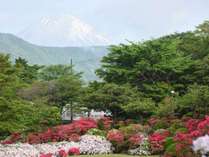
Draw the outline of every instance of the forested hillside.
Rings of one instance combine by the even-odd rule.
[[[99,67],[101,58],[108,53],[107,47],[101,46],[100,48],[99,46],[95,47],[46,47],[34,45],[27,42],[11,34],[4,34],[0,33],[0,52],[10,54],[13,61],[17,58],[20,57],[26,59],[29,63],[30,64],[47,65],[66,64],[70,64],[70,59],[73,59],[73,62],[75,66],[76,71],[80,72],[84,72],[83,78],[87,81],[94,80],[98,79],[94,73],[95,69]]]

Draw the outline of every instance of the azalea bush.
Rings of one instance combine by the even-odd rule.
[[[139,144],[137,141],[137,147],[129,149],[128,152],[128,154],[133,155],[141,155],[139,156],[144,155],[146,156],[151,155],[151,151],[150,146],[148,139],[149,138],[143,137],[144,138],[140,139]]]
[[[164,146],[165,140],[169,135],[170,134],[169,131],[165,130],[161,131],[158,131],[157,133],[157,131],[154,133],[150,135],[149,136],[149,141],[151,148],[152,153],[155,154],[162,154],[164,150]]]
[[[87,135],[85,135],[81,137],[81,140],[79,144],[80,146],[80,153],[83,154],[89,155],[100,154],[108,154],[112,152],[112,145],[108,140],[107,142],[106,138],[99,136]]]
[[[197,139],[193,141],[193,150],[197,153],[199,153],[203,156],[201,157],[205,157],[209,155],[209,135],[205,135],[205,136],[198,137]]]
[[[97,124],[95,120],[91,119],[79,119],[81,120],[77,120],[70,124],[62,125],[57,126],[53,128],[49,128],[49,129],[43,132],[37,133],[31,133],[27,136],[26,141],[27,142],[31,144],[45,143],[49,142],[66,141],[79,141],[80,139],[80,135],[82,135],[86,133],[89,129],[98,127],[97,126]],[[14,140],[13,142],[15,142]]]
[[[106,132],[102,130],[95,128],[91,129],[87,132],[87,134],[92,135],[101,136],[105,137],[106,136]]]
[[[165,157],[196,157],[208,155],[208,149],[209,119],[209,115],[202,119],[194,119],[190,117],[177,118],[175,117],[153,117],[143,124],[138,124],[132,120],[124,121],[118,121],[115,125],[116,129],[112,129],[112,122],[110,118],[100,120],[96,121],[88,118],[77,120],[70,124],[60,125],[39,133],[31,133],[25,138],[19,133],[14,133],[7,139],[1,142],[0,150],[2,157],[12,149],[11,153],[16,154],[22,157],[27,157],[22,154],[28,154],[28,156],[38,155],[44,157],[66,157],[70,155],[87,155],[117,153],[127,153],[131,155],[162,155]],[[105,121],[106,127],[98,126]],[[28,142],[26,143],[12,144],[18,142]],[[25,152],[21,153],[20,150],[24,150],[27,149]]]
[[[207,151],[207,147],[205,147],[205,140],[207,140],[207,136],[209,133],[209,116],[205,116],[205,118],[203,119],[196,119],[188,118],[184,120],[185,126],[187,130],[188,131],[181,132],[177,132],[174,136],[170,138],[169,142],[167,144],[167,148],[165,154],[165,156],[170,156],[183,157],[185,156],[196,157],[197,154],[200,153],[203,155],[208,153]],[[193,148],[192,146],[193,144]]]

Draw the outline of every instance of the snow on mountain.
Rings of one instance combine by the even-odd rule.
[[[110,43],[108,39],[102,35],[96,32],[93,27],[83,22],[78,18],[73,16],[67,15],[67,16],[45,17],[36,23],[28,27],[23,31],[16,35],[32,43],[45,46],[61,46],[59,47],[68,46],[90,46],[95,45],[93,46],[102,45],[107,45]]]

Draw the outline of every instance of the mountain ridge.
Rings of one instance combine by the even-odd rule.
[[[8,33],[0,33],[0,53],[6,53],[11,55],[12,62],[13,60],[14,62],[15,58],[21,57],[27,60],[29,64],[47,65],[64,64],[70,64],[70,59],[73,59],[75,70],[79,72],[83,72],[83,79],[87,81],[97,80],[98,79],[94,72],[100,65],[100,59],[108,53],[108,46],[97,46],[75,47],[52,47],[36,45],[22,39],[12,34]]]

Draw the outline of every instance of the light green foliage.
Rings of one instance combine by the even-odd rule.
[[[129,83],[133,85],[133,86],[137,86],[140,91],[147,97],[152,98],[157,101],[160,101],[164,97],[170,95],[170,91],[175,88],[175,84],[181,81],[179,76],[183,75],[184,71],[188,69],[192,64],[190,56],[185,56],[182,52],[177,50],[177,46],[180,42],[179,35],[172,35],[157,39],[144,42],[145,43],[131,43],[128,45],[124,45],[114,46],[110,48],[111,52],[102,60],[103,64],[102,68],[97,71],[98,75],[108,82],[114,82],[118,84]]]
[[[175,97],[167,97],[163,99],[158,105],[157,109],[155,110],[156,114],[162,117],[165,116],[169,116],[174,115],[177,109],[177,103],[174,101],[177,101],[173,98]]]
[[[137,118],[136,115],[137,115],[139,119],[146,118],[144,117],[152,115],[155,112],[156,108],[155,104],[151,99],[147,98],[138,98],[135,100],[130,102],[126,105],[123,106],[123,109],[127,112],[136,116],[134,117]]]
[[[135,99],[139,96],[139,94],[136,89],[131,88],[129,85],[126,85],[120,86],[116,84],[100,84],[95,85],[94,83],[93,87],[90,87],[89,92],[84,99],[85,104],[87,104],[88,108],[103,110],[109,110],[113,114],[114,118],[118,118],[122,115],[124,116],[125,113],[123,109],[124,105],[126,105],[131,101]]]
[[[128,83],[133,86],[137,86],[138,90],[143,93],[145,97],[151,98],[157,102],[161,101],[166,97],[170,96],[172,89],[182,95],[186,93],[187,87],[197,82],[205,85],[209,83],[208,72],[209,71],[208,64],[209,45],[208,47],[209,36],[208,33],[209,27],[208,20],[206,22],[198,26],[194,32],[189,32],[170,35],[156,39],[151,40],[140,43],[134,43],[132,42],[126,45],[122,44],[117,46],[112,46],[108,55],[103,58],[102,63],[102,67],[96,73],[108,83],[124,84]]]
[[[12,65],[9,60],[9,56],[0,54],[0,137],[6,136],[13,132],[19,132],[23,133],[33,131],[38,131],[57,124],[60,120],[59,109],[56,107],[51,107],[47,105],[40,100],[38,103],[27,97],[28,99],[24,100],[19,96],[20,89],[31,85],[28,83],[32,83],[36,78],[37,67],[28,65],[26,61],[21,59],[18,59],[15,65]],[[33,93],[29,94],[25,94],[28,95],[33,96]]]
[[[106,136],[106,132],[102,130],[94,128],[89,130],[88,130],[87,134],[92,135],[100,136],[105,137]]]
[[[82,86],[82,82],[78,76],[74,75],[68,75],[64,76],[55,81],[54,82],[54,86],[50,92],[49,95],[49,102],[62,107],[72,102],[77,103],[81,103],[81,99],[83,91]]]
[[[209,113],[209,86],[205,86],[196,85],[189,87],[188,93],[183,96],[178,98],[177,102],[178,108],[178,112],[181,113],[187,113],[191,112],[195,114],[200,114],[204,115]]]
[[[68,65],[50,65],[52,66],[47,66],[41,69],[40,68],[39,75],[39,79],[46,81],[49,81],[58,79],[64,76],[67,76],[71,74],[72,73],[74,73],[74,71],[72,71],[72,68],[74,68]]]
[[[24,59],[19,57],[19,59],[18,57],[15,61],[15,66],[14,64],[16,74],[19,78],[19,79],[25,83],[31,83],[35,80],[37,80],[38,72],[38,71],[41,67],[42,66],[34,65],[29,65],[27,61]]]
[[[18,100],[7,100],[1,97],[0,100],[0,136],[4,136],[14,132],[19,132],[24,133],[32,131],[39,131],[51,126],[58,124],[60,122],[59,115],[59,109],[55,107],[49,107],[43,104],[39,105],[31,103],[33,102],[29,102]]]

